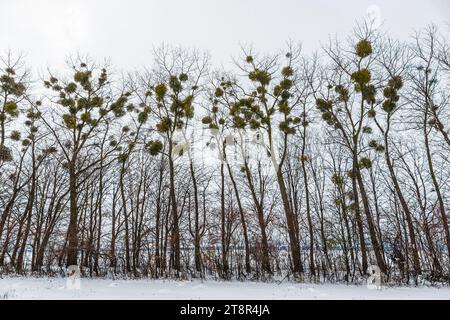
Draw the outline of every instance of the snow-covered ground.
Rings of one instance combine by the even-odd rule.
[[[200,299],[219,300],[223,299],[244,300],[273,299],[277,300],[304,299],[450,299],[450,287],[437,288],[433,287],[394,287],[378,289],[370,289],[365,286],[359,286],[308,284],[301,284],[286,282],[280,284],[274,283],[248,282],[186,281],[140,280],[82,279],[79,289],[68,289],[66,279],[60,278],[27,278],[9,277],[0,279],[0,299],[87,299],[139,299],[149,300],[156,299],[195,300]]]

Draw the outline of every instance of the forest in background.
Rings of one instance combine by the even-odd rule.
[[[83,276],[240,279],[267,280],[283,277],[304,281],[361,283],[373,269],[379,269],[387,283],[450,282],[450,123],[450,42],[433,25],[415,33],[408,42],[398,40],[364,22],[358,25],[347,39],[333,38],[315,54],[303,55],[300,45],[290,42],[276,55],[244,47],[229,70],[219,70],[210,65],[208,53],[163,44],[155,49],[147,67],[127,74],[114,72],[112,66],[78,54],[69,60],[67,70],[50,70],[42,76],[34,76],[22,55],[9,52],[1,57],[0,76],[0,274],[47,275],[63,274],[68,266],[78,265]]]

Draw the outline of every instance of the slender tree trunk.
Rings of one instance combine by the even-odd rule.
[[[292,271],[295,277],[299,277],[303,272],[303,266],[301,260],[299,240],[296,233],[295,221],[294,216],[289,205],[289,200],[287,195],[287,191],[283,177],[279,169],[278,169],[276,174],[284,209],[286,214],[287,225],[287,229],[290,242],[291,252],[292,257],[293,267]]]
[[[124,238],[125,250],[125,269],[127,274],[131,272],[131,266],[130,259],[131,261],[130,248],[130,243],[129,220],[129,214],[127,206],[127,201],[125,191],[124,181],[125,169],[125,160],[121,166],[119,181],[119,185],[122,204],[122,208],[124,221],[125,234]]]
[[[77,178],[75,166],[76,164],[76,158],[73,158],[69,165],[69,186],[70,208],[70,217],[67,236],[67,257],[66,266],[78,265],[78,225],[77,227],[78,219],[77,196]]]
[[[161,226],[162,199],[163,178],[164,169],[163,164],[163,157],[161,157],[160,165],[159,169],[158,192],[156,203],[155,229],[155,276],[158,277],[159,270],[161,267],[161,250],[160,246]]]
[[[409,235],[413,253],[413,262],[415,273],[418,276],[421,272],[420,260],[418,252],[416,237],[411,213],[401,190],[398,180],[393,167],[390,155],[389,148],[388,134],[389,132],[389,121],[388,126],[386,130],[384,135],[385,151],[385,158],[388,168],[394,187],[394,189],[399,199],[402,208],[405,215],[408,228]]]
[[[271,161],[275,171],[278,185],[286,218],[287,224],[287,229],[290,245],[291,254],[292,262],[292,271],[295,278],[300,277],[304,271],[301,259],[300,246],[298,234],[298,226],[296,226],[296,222],[295,215],[291,207],[289,202],[289,198],[284,178],[282,172],[282,163],[277,163],[275,156],[275,148],[273,143],[272,134],[272,130],[270,125],[268,129],[269,149]]]
[[[94,271],[98,277],[99,273],[99,261],[101,244],[102,226],[103,210],[102,212],[103,204],[104,189],[103,180],[103,173],[104,169],[103,158],[103,148],[101,154],[102,158],[100,163],[99,182],[99,196],[97,202],[98,200],[98,227],[96,231],[97,232],[95,253],[94,266]]]
[[[357,163],[356,170],[356,175],[359,188],[361,195],[364,210],[369,230],[369,234],[371,239],[372,244],[372,248],[374,252],[376,259],[377,264],[381,271],[386,274],[387,270],[382,253],[381,247],[378,239],[373,221],[370,210],[369,202],[368,198],[359,168],[359,166]]]
[[[314,243],[313,224],[311,214],[310,200],[310,196],[308,180],[306,166],[305,161],[306,163],[305,147],[306,149],[306,126],[304,126],[303,133],[303,140],[301,152],[301,163],[303,175],[303,179],[305,191],[306,209],[310,242],[309,250],[310,252],[310,269],[311,277],[315,277],[314,250]]]
[[[359,196],[357,185],[355,170],[355,166],[353,166],[352,175],[352,183],[354,206],[355,218],[358,229],[359,241],[361,251],[362,265],[362,273],[365,274],[367,270],[368,266],[367,248],[366,248],[362,218],[360,211]]]
[[[228,279],[229,274],[228,253],[227,230],[226,225],[227,221],[226,220],[225,197],[225,184],[224,169],[224,165],[222,161],[220,168],[221,184],[220,198],[221,196],[221,234],[222,256],[222,275],[224,279]]]
[[[190,170],[191,178],[193,186],[194,198],[194,206],[195,224],[194,247],[194,253],[195,267],[197,272],[202,272],[202,257],[200,247],[201,239],[199,222],[200,216],[199,209],[198,190],[197,181],[192,160],[190,162]]]
[[[176,271],[176,277],[179,277],[180,267],[180,235],[178,214],[176,198],[175,189],[175,181],[174,164],[172,156],[173,144],[169,138],[169,146],[168,150],[169,156],[169,194],[171,205],[171,216],[172,220],[171,235],[171,267]]]
[[[238,206],[242,228],[244,240],[245,254],[245,265],[246,273],[251,273],[250,256],[250,249],[248,237],[247,224],[245,217],[244,212],[241,201],[238,188],[233,174],[232,169],[226,157],[225,149],[224,152],[224,160],[227,166],[228,173],[232,184],[236,199]]]
[[[445,206],[440,187],[435,174],[432,158],[429,142],[428,131],[427,133],[428,117],[428,112],[425,112],[423,125],[423,129],[426,155],[429,171],[433,186],[436,193],[441,220],[444,231],[444,234],[446,243],[448,259],[450,260],[450,234],[448,220],[446,213]]]
[[[272,271],[270,263],[269,249],[267,236],[266,231],[266,224],[263,209],[257,197],[255,189],[252,178],[250,174],[250,169],[246,160],[244,160],[244,167],[245,173],[250,191],[256,210],[258,222],[260,229],[261,234],[262,254],[262,267],[263,271],[269,274],[272,274]]]

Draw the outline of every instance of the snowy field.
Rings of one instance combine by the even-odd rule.
[[[450,299],[450,287],[437,288],[431,287],[394,287],[372,290],[364,286],[331,285],[284,283],[237,282],[197,281],[131,280],[82,279],[79,289],[68,289],[66,279],[60,278],[14,278],[0,278],[0,300],[9,299],[61,299],[65,300],[74,299],[126,299],[149,300],[157,299],[194,300],[202,299],[219,300],[223,299],[242,300],[272,299],[277,300],[284,300],[297,299],[301,300],[332,299]]]

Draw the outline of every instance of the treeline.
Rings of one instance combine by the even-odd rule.
[[[266,279],[286,277],[310,281],[362,281],[371,270],[379,268],[386,281],[408,283],[450,281],[450,179],[450,42],[433,26],[418,32],[406,43],[375,31],[367,23],[357,26],[347,41],[333,39],[314,55],[302,55],[300,47],[290,42],[279,54],[262,54],[245,47],[230,70],[214,70],[206,53],[163,45],[154,51],[153,62],[142,71],[119,75],[110,68],[80,55],[68,61],[68,71],[33,78],[22,57],[9,53],[2,57],[0,86],[0,273],[37,274],[56,274],[76,264],[85,276],[170,277],[198,277],[232,279]]]

